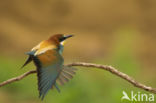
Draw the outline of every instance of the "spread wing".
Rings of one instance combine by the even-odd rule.
[[[33,61],[34,59],[34,62],[37,67],[38,84],[39,96],[43,101],[43,99],[47,93],[49,89],[50,90],[54,85],[56,87],[59,92],[59,89],[56,84],[56,80],[58,77],[60,73],[63,66],[63,59],[62,57],[56,50],[52,49],[51,50],[43,51],[45,52],[38,55],[34,56]]]

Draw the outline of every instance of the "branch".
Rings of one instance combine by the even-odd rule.
[[[0,87],[4,86],[5,85],[9,84],[13,82],[18,81],[31,74],[36,73],[36,70],[32,70],[30,71],[25,73],[17,77],[12,78],[5,81],[1,83],[0,82]]]
[[[117,76],[123,79],[124,79],[136,87],[152,93],[155,93],[156,95],[156,89],[149,86],[147,86],[143,84],[138,82],[131,77],[126,74],[119,71],[113,67],[111,66],[97,64],[87,63],[77,62],[75,63],[68,64],[65,66],[70,66],[68,67],[75,66],[90,67],[92,67],[102,69],[108,71]],[[17,77],[12,78],[1,83],[0,82],[0,87],[4,86],[5,85],[9,84],[13,82],[18,81],[31,74],[37,73],[36,72],[36,70],[32,70],[32,71],[27,72]]]

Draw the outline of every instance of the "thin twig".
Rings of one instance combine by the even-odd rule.
[[[18,81],[31,74],[36,73],[36,70],[33,70],[29,71],[17,77],[12,78],[5,81],[1,83],[0,82],[0,87],[4,86],[5,85],[9,84],[13,82]]]
[[[136,87],[152,93],[155,93],[156,95],[156,89],[149,86],[147,86],[143,84],[138,82],[131,77],[126,74],[119,71],[113,67],[111,66],[97,64],[87,63],[80,62],[76,62],[76,63],[67,64],[66,66],[77,66],[88,67],[92,67],[102,69],[108,71],[117,76],[123,79],[124,79]],[[13,82],[18,81],[31,74],[32,74],[36,73],[36,70],[32,70],[32,71],[27,72],[17,77],[15,77],[1,83],[0,82],[0,87],[4,86],[5,85],[9,84]]]

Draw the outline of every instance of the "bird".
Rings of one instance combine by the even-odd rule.
[[[73,37],[73,35],[56,34],[51,36],[46,40],[44,40],[38,44],[38,45],[31,49],[31,51],[27,52],[28,58],[22,67],[22,68],[26,66],[28,64],[33,61],[36,67],[37,71],[38,84],[39,98],[41,98],[42,101],[50,89],[56,88],[59,93],[60,91],[58,84],[63,85],[71,79],[72,79],[74,74],[76,73],[76,69],[72,67],[68,67],[63,65],[64,63],[64,59],[62,55],[64,47],[64,44],[67,39],[71,37]]]

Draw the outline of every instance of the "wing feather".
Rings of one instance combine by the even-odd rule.
[[[35,55],[34,61],[37,67],[38,84],[39,96],[39,97],[43,100],[48,91],[54,86],[55,86],[58,91],[60,91],[57,85],[56,84],[56,80],[58,77],[62,68],[63,64],[63,59],[61,55],[54,50],[49,50],[44,53],[36,56]]]

